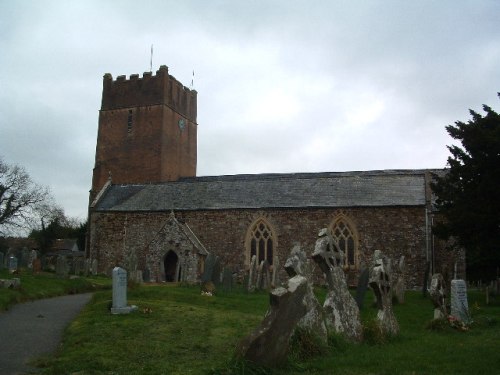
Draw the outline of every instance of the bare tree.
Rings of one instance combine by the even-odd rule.
[[[17,232],[24,229],[28,229],[40,214],[40,210],[51,205],[51,196],[48,188],[34,183],[24,168],[17,165],[9,165],[5,163],[0,158],[0,234],[5,234],[9,232]]]

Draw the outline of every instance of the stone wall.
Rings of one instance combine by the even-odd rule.
[[[374,251],[381,250],[396,263],[403,254],[406,259],[406,279],[408,288],[417,288],[422,285],[427,259],[427,249],[425,207],[383,207],[378,208],[314,209],[232,210],[187,211],[174,213],[178,220],[186,222],[208,251],[213,253],[221,258],[221,264],[242,275],[247,271],[249,262],[246,245],[249,228],[257,219],[264,217],[275,233],[276,243],[274,249],[278,254],[280,261],[284,262],[294,244],[299,242],[304,250],[310,255],[314,247],[318,232],[321,228],[329,227],[337,215],[342,214],[349,218],[357,231],[358,253],[358,269],[361,264],[369,265]],[[116,212],[104,213],[92,212],[91,217],[90,256],[99,259],[100,272],[105,272],[124,262],[124,249],[132,247],[136,252],[138,260],[138,269],[143,269],[146,265],[146,250],[148,245],[168,219],[169,212],[129,213],[120,213]],[[349,285],[355,285],[359,269],[347,270]]]

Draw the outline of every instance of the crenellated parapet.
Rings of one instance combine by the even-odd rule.
[[[103,89],[101,109],[103,111],[130,107],[158,105],[166,105],[196,124],[197,112],[197,91],[189,89],[168,73],[168,67],[162,64],[154,76],[151,72],[144,72],[142,78],[137,74],[132,74],[127,81],[126,75],[119,75],[115,81],[110,73],[106,73],[103,78]]]

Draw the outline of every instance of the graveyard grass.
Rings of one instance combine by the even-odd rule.
[[[21,284],[20,289],[0,289],[0,312],[6,310],[14,304],[38,299],[78,293],[91,292],[102,289],[111,288],[111,279],[100,276],[96,276],[84,278],[63,279],[56,277],[55,273],[43,272],[34,276],[31,271],[26,269],[20,269],[19,274],[13,275],[6,270],[0,270],[0,279],[20,278]]]
[[[97,292],[81,314],[66,330],[63,344],[59,352],[35,361],[44,374],[292,374],[490,374],[500,368],[499,342],[500,330],[500,297],[490,297],[490,304],[486,307],[484,293],[469,292],[469,302],[474,322],[469,332],[461,332],[446,325],[435,325],[433,330],[428,328],[433,316],[433,304],[419,292],[407,292],[405,304],[393,306],[402,331],[398,337],[385,339],[374,334],[372,320],[376,315],[371,292],[367,293],[362,314],[368,341],[361,344],[351,344],[336,336],[331,337],[330,345],[321,356],[302,359],[292,355],[286,367],[272,370],[254,367],[232,357],[237,342],[259,325],[268,307],[268,294],[263,292],[249,294],[239,290],[228,293],[219,292],[214,297],[202,296],[199,287],[164,285],[135,286],[128,291],[128,305],[136,304],[140,310],[127,315],[111,315],[109,309],[111,302],[111,291]],[[317,289],[320,300],[324,299],[325,290]]]

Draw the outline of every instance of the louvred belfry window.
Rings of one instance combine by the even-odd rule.
[[[250,260],[255,254],[258,264],[262,261],[266,259],[271,266],[273,264],[273,260],[274,240],[272,232],[268,225],[262,220],[259,220],[253,227],[251,231],[250,246]]]

